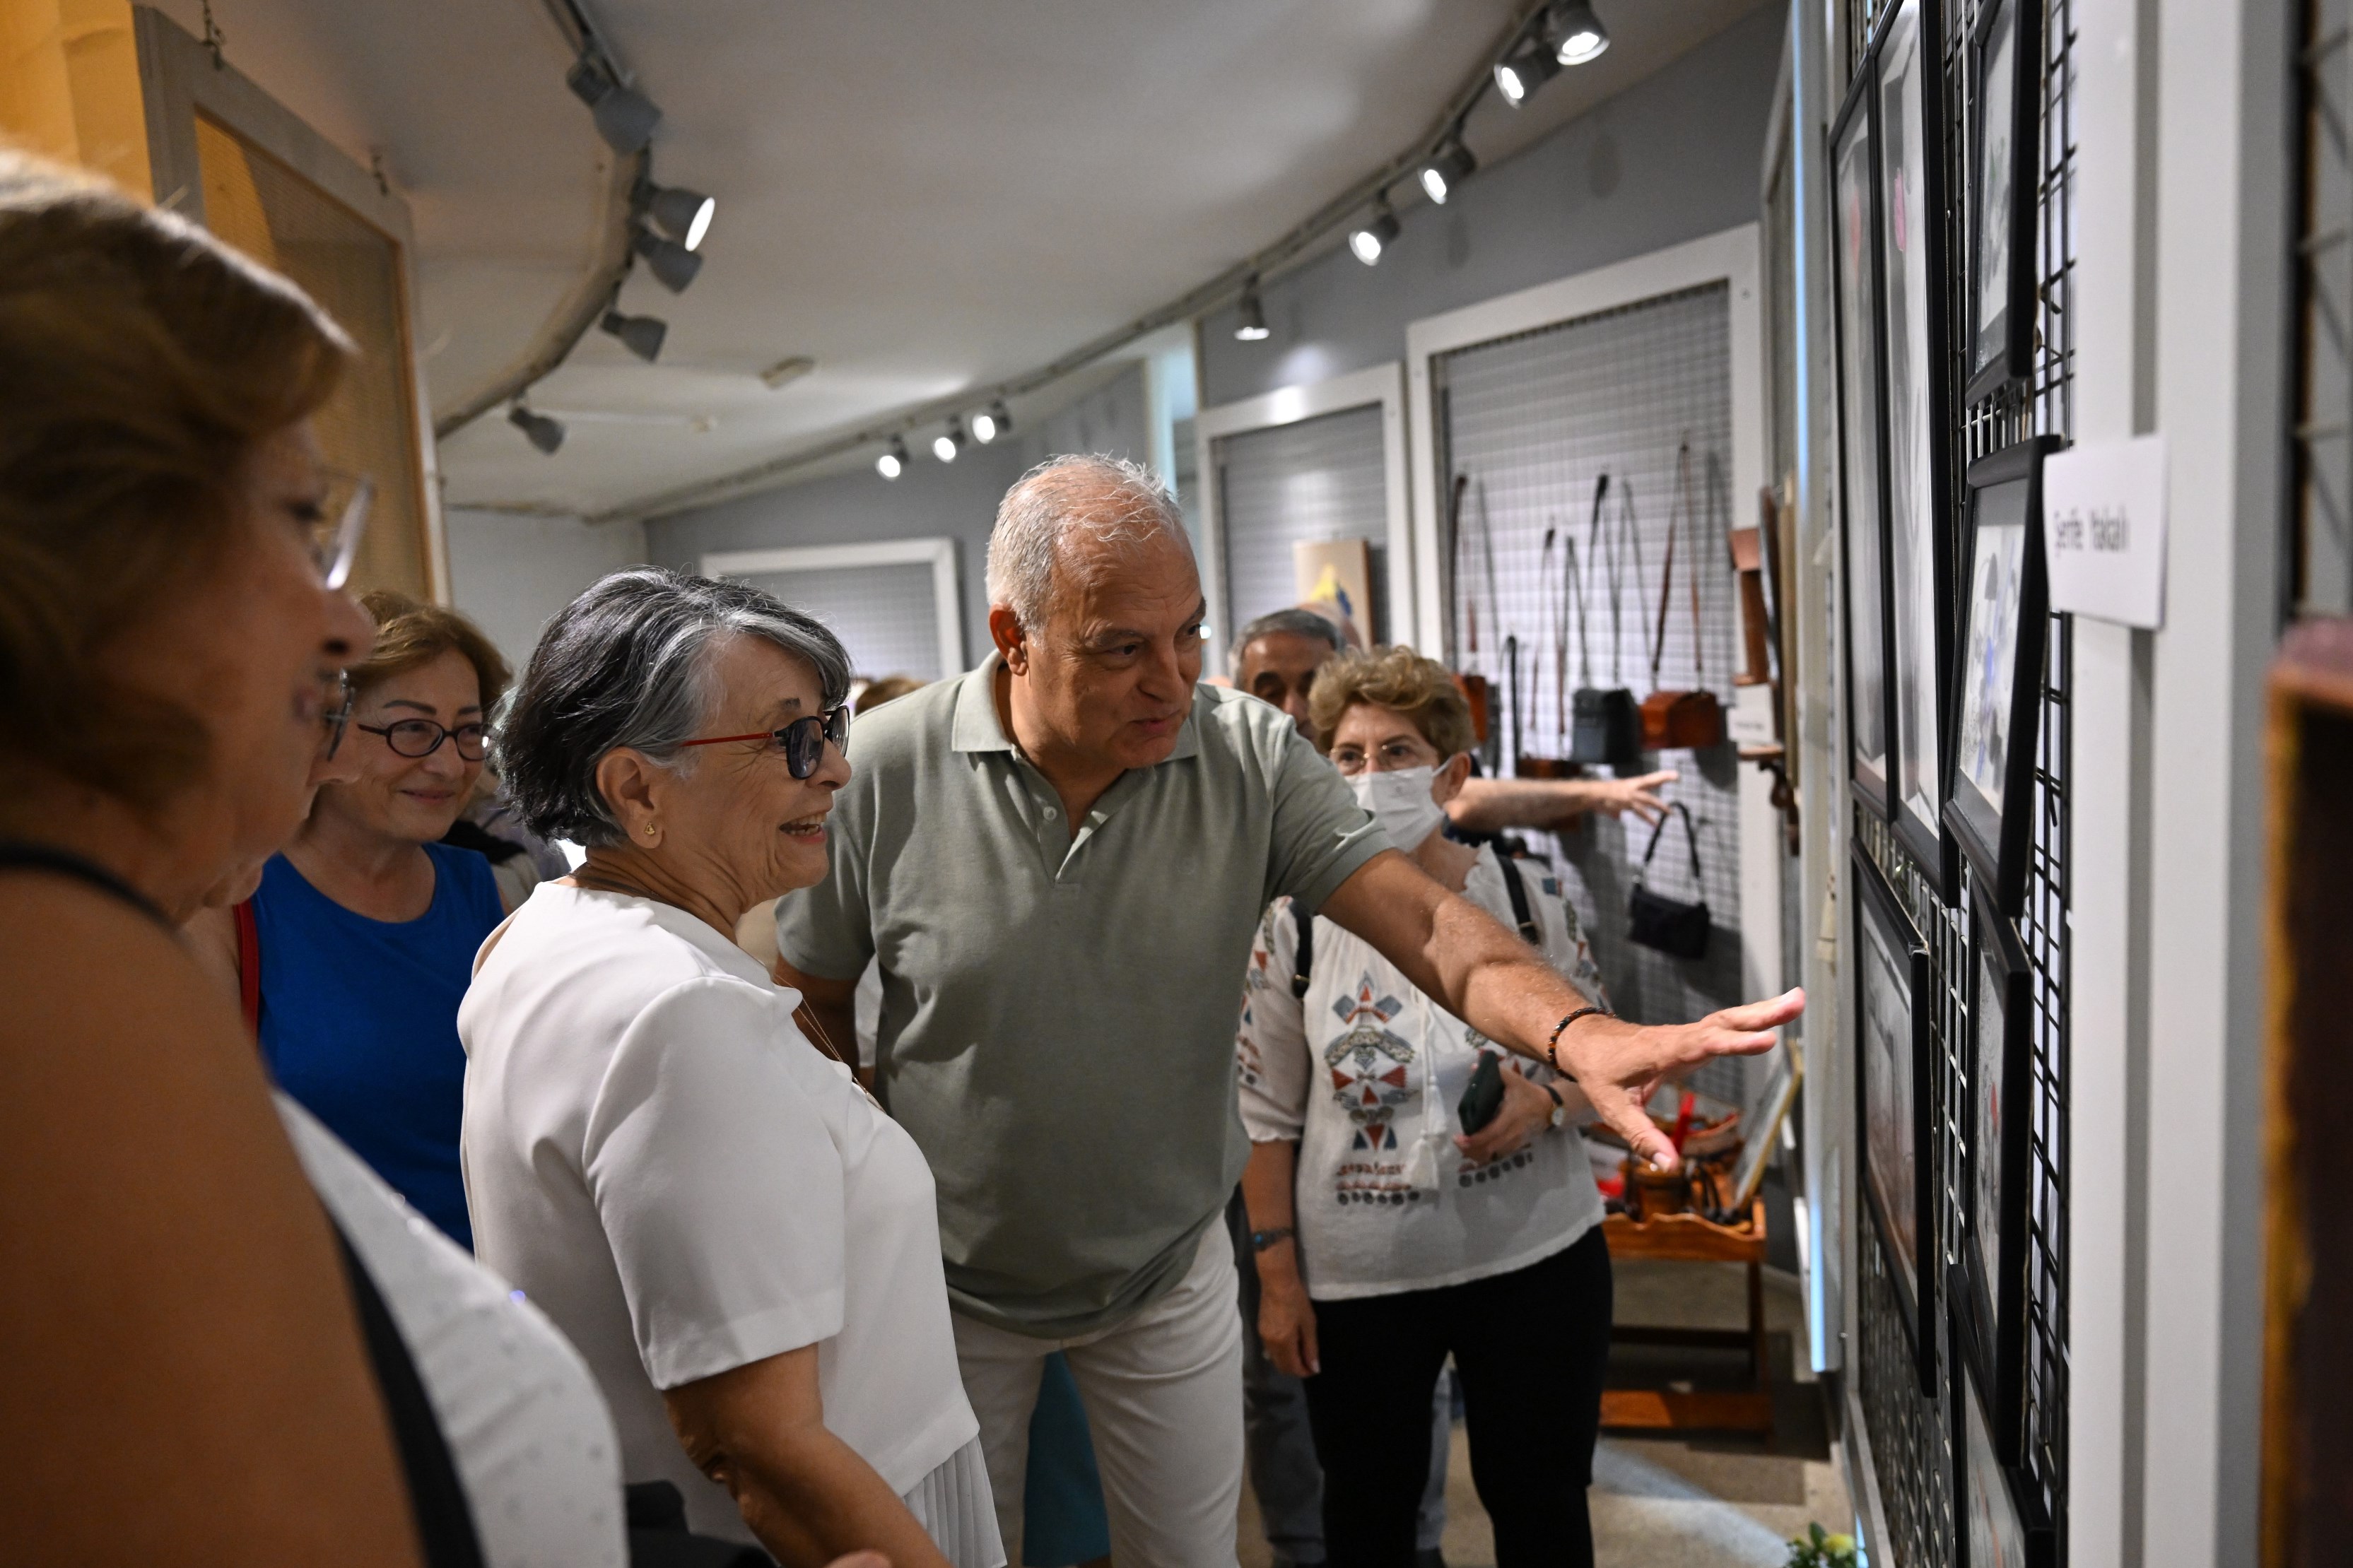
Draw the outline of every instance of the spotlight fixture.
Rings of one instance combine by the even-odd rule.
[[[679,242],[662,237],[641,226],[636,230],[633,246],[638,254],[645,258],[656,279],[673,293],[681,293],[695,279],[702,263],[702,258]]]
[[[1573,0],[1554,11],[1545,26],[1545,37],[1553,47],[1556,58],[1562,66],[1574,66],[1589,62],[1603,54],[1609,46],[1609,35],[1588,0]]]
[[[1499,92],[1510,107],[1517,108],[1559,71],[1561,63],[1553,48],[1539,44],[1498,63],[1493,71]]]
[[[700,248],[715,212],[715,201],[710,196],[685,187],[664,187],[640,178],[632,192],[632,207],[649,217],[654,226],[692,252]]]
[[[553,417],[533,411],[519,402],[511,406],[508,416],[509,422],[522,431],[533,447],[544,455],[553,455],[563,446],[566,432],[564,424]]]
[[[1238,341],[1253,342],[1264,340],[1270,336],[1259,291],[1257,277],[1254,273],[1246,282],[1237,308],[1239,320],[1233,335]]]
[[[967,440],[962,421],[952,419],[944,432],[933,441],[932,449],[936,458],[944,464],[953,463]]]
[[[1420,172],[1420,182],[1426,194],[1433,204],[1443,205],[1477,167],[1476,160],[1458,136],[1437,153]]]
[[[817,361],[807,355],[796,355],[778,362],[760,373],[759,380],[770,390],[776,390],[812,373],[817,367]]]
[[[666,335],[667,324],[656,317],[626,315],[614,309],[608,309],[600,320],[600,330],[619,340],[633,354],[650,363],[658,359]]]
[[[910,460],[907,447],[901,437],[893,437],[889,447],[877,458],[875,466],[879,474],[886,480],[896,479],[904,472]]]
[[[987,409],[975,415],[970,421],[970,430],[974,438],[986,446],[1011,430],[1012,419],[1002,398],[993,401]]]
[[[596,132],[614,151],[624,155],[635,154],[648,144],[662,111],[644,96],[619,82],[603,62],[584,54],[566,75],[566,85],[590,109]]]
[[[1348,243],[1353,253],[1358,260],[1367,266],[1376,265],[1388,247],[1394,242],[1401,232],[1401,226],[1384,196],[1377,201],[1373,216],[1369,222],[1351,232]]]

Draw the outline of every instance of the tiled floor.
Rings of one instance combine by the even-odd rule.
[[[1776,1387],[1776,1430],[1772,1438],[1606,1436],[1597,1456],[1590,1501],[1598,1563],[1606,1568],[1676,1564],[1678,1568],[1779,1568],[1788,1555],[1786,1542],[1811,1521],[1845,1530],[1852,1516],[1811,1380],[1799,1381],[1791,1365],[1793,1349],[1802,1344],[1803,1314],[1793,1280],[1768,1273],[1766,1299]],[[1681,1326],[1736,1326],[1744,1321],[1745,1283],[1738,1266],[1620,1262],[1616,1269],[1618,1321]],[[1472,1484],[1466,1442],[1458,1425],[1451,1455],[1444,1555],[1451,1568],[1493,1568],[1493,1535]],[[1271,1561],[1257,1528],[1254,1501],[1245,1493],[1239,1545],[1241,1568],[1263,1568]],[[1699,1382],[1718,1369],[1695,1361],[1686,1370]]]

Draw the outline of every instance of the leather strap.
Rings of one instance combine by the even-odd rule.
[[[1663,655],[1665,626],[1672,599],[1672,579],[1677,536],[1683,520],[1691,508],[1690,448],[1687,441],[1679,446],[1676,487],[1671,509],[1669,536],[1657,625],[1657,637],[1651,652],[1651,678],[1655,689]],[[1694,635],[1694,674],[1704,676],[1704,637],[1697,570],[1688,570]],[[1697,522],[1692,524],[1696,546]]]
[[[1679,815],[1685,825],[1692,870],[1695,885],[1703,881],[1701,863],[1697,851],[1695,826],[1686,806],[1681,801],[1670,803],[1671,813]],[[1660,838],[1669,820],[1663,816],[1655,826],[1641,864],[1647,870],[1657,849]]]
[[[261,982],[258,918],[252,899],[237,903],[233,910],[238,971],[241,1010],[248,1028],[258,1036],[261,1005]]]

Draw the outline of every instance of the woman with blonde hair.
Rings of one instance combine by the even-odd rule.
[[[1430,1460],[1432,1386],[1451,1355],[1463,1395],[1474,1482],[1494,1526],[1498,1568],[1593,1561],[1584,1489],[1596,1440],[1611,1311],[1611,1281],[1598,1191],[1573,1118],[1586,1108],[1574,1082],[1534,1063],[1522,1066],[1417,987],[1370,945],[1323,917],[1303,923],[1285,900],[1271,908],[1254,943],[1238,1043],[1242,1118],[1253,1147],[1241,1182],[1259,1279],[1258,1332],[1271,1360],[1303,1383],[1324,1484],[1324,1542],[1333,1563],[1408,1568],[1417,1561],[1416,1519]],[[1473,732],[1468,704],[1446,668],[1402,647],[1341,655],[1320,668],[1308,702],[1315,739],[1398,847],[1434,878],[1517,931],[1588,997],[1605,997],[1575,916],[1552,876],[1447,838],[1445,807],[1467,778]]]

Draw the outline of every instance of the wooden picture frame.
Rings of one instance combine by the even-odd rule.
[[[2031,845],[2040,694],[2048,625],[2048,604],[2042,532],[2042,469],[2044,458],[2066,444],[2056,437],[2038,436],[1978,459],[1968,470],[1968,528],[1962,557],[1967,564],[1953,690],[1954,717],[1943,819],[2004,915],[2016,916],[2022,903]]]
[[[1933,1005],[1927,946],[1894,891],[1858,845],[1852,854],[1857,1096],[1862,1152],[1862,1186],[1889,1256],[1924,1394],[1934,1397],[1936,1374],[1935,1230],[1930,1150],[1932,1134],[1929,1008]]]
[[[2035,205],[2042,6],[2025,0],[1988,0],[1972,32],[1969,55],[1973,81],[1970,161],[1969,347],[1965,400],[1974,405],[2031,375],[2035,324]]]
[[[2033,1481],[2019,1466],[2000,1457],[1992,1443],[1993,1426],[1975,1374],[1959,1352],[1960,1330],[1957,1321],[1953,1328],[1956,1352],[1950,1405],[1954,1495],[1952,1568],[2057,1568],[2057,1543],[2055,1527]]]
[[[1876,144],[1873,133],[1877,99],[1867,72],[1860,76],[1831,132],[1833,321],[1838,386],[1844,637],[1847,772],[1853,798],[1883,821],[1891,817],[1890,738],[1894,731],[1886,657],[1890,634],[1885,574],[1884,423],[1882,409],[1883,348],[1879,297],[1879,195]]]
[[[1898,838],[1942,900],[1951,900],[1958,868],[1940,814],[1952,640],[1949,497],[1947,290],[1950,274],[1943,251],[1944,186],[1942,14],[1938,0],[1894,0],[1881,24],[1866,63],[1879,101],[1874,130],[1882,215],[1881,252],[1887,563],[1894,724],[1891,735],[1892,822]]]
[[[1970,1036],[1965,1058],[1967,1106],[1960,1120],[1965,1141],[1951,1314],[1958,1327],[1965,1355],[1982,1386],[1990,1392],[1993,1450],[2003,1464],[2017,1464],[2023,1455],[2024,1314],[2033,1034],[2031,964],[2012,924],[1979,886],[1970,957]]]

